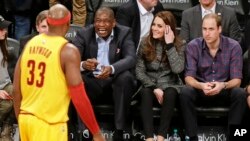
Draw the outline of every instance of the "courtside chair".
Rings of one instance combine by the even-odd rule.
[[[13,80],[13,78],[15,66],[17,62],[19,55],[19,50],[20,44],[18,40],[11,38],[7,38],[7,48],[9,56],[8,63],[8,68],[9,74],[12,80]]]
[[[70,26],[67,33],[66,32],[65,38],[70,41],[72,41],[72,39],[74,39],[78,30],[79,30],[83,27],[75,24],[70,24]]]

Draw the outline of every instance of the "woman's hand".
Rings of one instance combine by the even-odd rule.
[[[157,88],[155,89],[154,89],[153,93],[154,93],[160,105],[161,104],[163,103],[163,94],[164,94],[163,90],[159,89],[161,88]]]
[[[170,26],[168,25],[167,24],[165,28],[165,32],[164,36],[166,44],[173,43],[174,42],[174,38],[175,38],[174,34]]]
[[[0,99],[12,99],[12,97],[4,90],[0,90]]]

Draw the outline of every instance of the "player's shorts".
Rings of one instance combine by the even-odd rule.
[[[33,115],[29,114],[19,114],[18,120],[19,128],[20,135],[21,141],[67,141],[68,139],[67,133],[68,133],[67,129],[67,125],[66,123],[62,123],[50,124],[40,119]]]

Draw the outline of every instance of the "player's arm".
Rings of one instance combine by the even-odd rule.
[[[67,43],[63,48],[61,52],[61,64],[66,77],[67,84],[69,88],[69,93],[73,103],[77,111],[85,125],[88,127],[93,135],[95,141],[103,141],[104,139],[101,134],[100,129],[97,122],[90,102],[85,91],[84,85],[81,77],[80,70],[80,55],[78,50],[73,44]]]
[[[20,111],[20,107],[22,98],[20,86],[20,71],[21,73],[20,66],[20,58],[22,57],[19,57],[18,61],[15,67],[14,75],[13,88],[14,86],[13,90],[13,94],[14,108],[16,119],[18,119],[18,116]]]

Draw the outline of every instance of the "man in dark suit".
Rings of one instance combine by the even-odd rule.
[[[149,32],[151,23],[153,20],[153,16],[158,12],[164,10],[164,9],[161,3],[157,0],[131,0],[127,3],[125,3],[119,7],[116,13],[116,18],[117,22],[121,24],[132,28],[133,34],[133,40],[135,44],[136,49],[137,48],[142,37],[146,36]]]
[[[113,137],[115,141],[122,141],[123,131],[125,130],[130,100],[134,90],[134,84],[135,78],[129,70],[135,67],[136,59],[135,48],[134,43],[132,39],[132,35],[131,31],[128,27],[117,24],[116,23],[112,9],[105,7],[101,7],[96,12],[93,25],[90,25],[77,32],[75,39],[71,42],[76,45],[79,49],[81,56],[81,65],[82,75],[88,95],[91,101],[94,105],[100,102],[106,101],[110,101],[114,103],[114,109],[115,131],[114,137]],[[112,91],[112,95],[110,98],[109,95]]]
[[[225,6],[220,5],[216,3],[216,0],[200,0],[200,4],[197,5],[191,8],[185,10],[182,14],[181,29],[180,36],[188,42],[195,38],[203,36],[202,35],[202,19],[206,14],[211,13],[216,13],[221,16],[222,22],[222,35],[233,38],[234,39],[241,43],[241,33],[239,24],[237,20],[235,11],[232,8]]]

